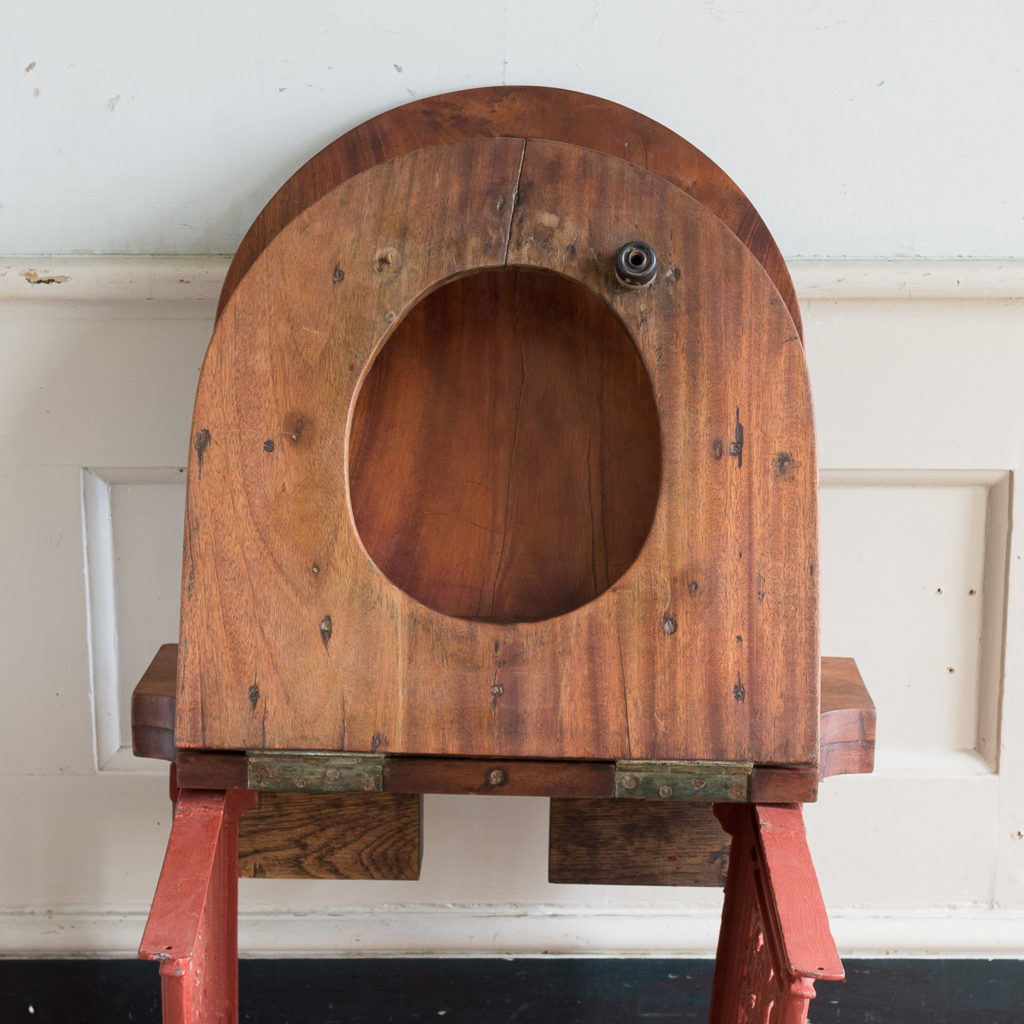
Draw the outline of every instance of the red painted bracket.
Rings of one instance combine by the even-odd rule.
[[[175,807],[172,829],[154,899],[138,957],[160,962],[164,1024],[230,1024],[237,1021],[238,986],[237,969],[237,822],[247,809],[255,804],[256,794],[245,791],[178,790],[172,773],[171,786]]]
[[[716,805],[716,813],[732,840],[712,998],[711,1024],[805,1024],[815,980],[843,980],[844,972],[833,938],[806,839],[801,808],[797,805]]]

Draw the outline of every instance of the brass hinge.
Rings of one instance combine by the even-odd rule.
[[[357,792],[383,792],[384,755],[259,750],[247,752],[248,785],[251,790],[281,792],[332,793]]]
[[[617,761],[615,767],[615,798],[652,799],[699,802],[746,802],[749,798],[752,763],[740,762],[689,761]]]

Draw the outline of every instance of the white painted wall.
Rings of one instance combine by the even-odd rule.
[[[125,697],[157,643],[174,638],[184,462],[192,397],[225,259],[260,206],[299,162],[358,121],[414,96],[503,81],[567,86],[628,103],[684,134],[725,167],[757,204],[789,257],[793,268],[804,309],[822,468],[824,650],[856,656],[880,707],[879,771],[871,777],[831,780],[807,816],[823,885],[845,953],[1024,954],[1024,548],[1011,526],[1024,446],[1024,270],[1024,202],[1021,190],[1024,7],[1014,2],[751,4],[749,10],[691,2],[313,3],[51,3],[41,10],[0,0],[0,122],[6,127],[0,198],[0,592],[0,953],[130,953],[138,940],[169,825],[164,778],[126,753]],[[547,886],[545,802],[526,799],[428,798],[423,879],[417,883],[243,883],[242,946],[250,952],[710,952],[715,941],[719,896],[707,891]],[[29,285],[26,271],[66,276],[64,284]],[[74,253],[130,255],[117,258],[67,258]]]
[[[900,0],[774,0],[770,3],[684,0],[446,0],[444,4],[397,0],[315,0],[297,5],[261,0],[178,0],[174,5],[143,0],[51,0],[44,8],[3,0],[0,19],[0,95],[6,144],[0,189],[0,253],[230,253],[265,200],[296,166],[337,135],[368,117],[417,96],[488,84],[547,84],[607,96],[658,119],[709,153],[743,186],[776,234],[785,256],[841,258],[1003,258],[1024,253],[1022,98],[1024,94],[1024,9],[1018,0]]]

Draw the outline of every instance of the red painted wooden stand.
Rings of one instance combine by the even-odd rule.
[[[815,979],[843,977],[805,839],[800,808],[828,775],[872,770],[875,711],[852,660],[819,657],[816,449],[799,314],[787,268],[757,212],[717,166],[665,127],[606,101],[557,90],[497,87],[418,101],[349,131],[293,176],[255,221],[229,270],[196,399],[189,459],[180,644],[163,647],[133,695],[134,751],[173,762],[174,826],[140,956],[159,961],[167,1023],[237,1020],[237,877],[418,878],[422,793],[544,796],[551,799],[549,880],[560,883],[722,885],[726,894],[710,1018],[714,1022],[804,1022]]]
[[[237,958],[238,820],[256,801],[255,794],[245,791],[178,790],[172,765],[171,784],[174,813],[171,835],[148,923],[140,948],[140,958],[159,961],[164,1020],[168,1022],[237,1022],[238,986]]]

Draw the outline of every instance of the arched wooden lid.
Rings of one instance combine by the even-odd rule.
[[[503,137],[544,139],[574,144],[624,159],[665,178],[703,204],[733,232],[763,266],[780,293],[801,336],[802,330],[800,311],[788,269],[769,230],[751,202],[723,170],[697,148],[658,122],[612,101],[574,91],[532,86],[500,86],[461,91],[420,99],[388,111],[357,126],[328,145],[292,175],[264,207],[239,246],[222,288],[217,314],[264,247],[295,217],[340,183],[378,163],[426,146],[477,138]]]
[[[668,181],[625,160],[563,143],[501,138],[448,143],[397,156],[345,181],[278,232],[235,289],[216,327],[198,387],[190,455],[176,741],[181,748],[290,749],[547,758],[692,759],[804,765],[816,761],[818,709],[816,464],[810,402],[800,338],[774,284],[747,247],[703,206]],[[360,386],[393,329],[425,295],[463,274],[518,267],[558,275],[589,291],[610,309],[632,340],[649,377],[661,431],[661,484],[650,532],[634,564],[604,592],[575,610],[536,622],[479,622],[428,609],[391,582],[368,557],[353,520],[348,481],[351,421]],[[616,249],[633,238],[653,246],[663,271],[645,290],[622,288],[612,271]]]

